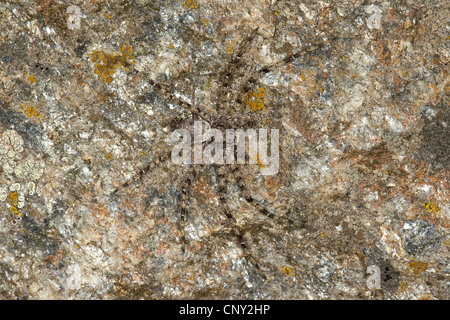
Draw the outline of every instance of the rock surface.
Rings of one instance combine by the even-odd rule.
[[[443,299],[450,299],[450,264],[448,52],[448,22],[450,3],[444,0],[336,1],[161,0],[109,1],[12,0],[0,2],[0,282],[0,299]],[[279,173],[262,176],[260,165],[176,165],[171,159],[171,133],[181,127],[191,131],[195,120],[217,129],[279,129]],[[368,289],[368,266],[380,267],[381,289]]]

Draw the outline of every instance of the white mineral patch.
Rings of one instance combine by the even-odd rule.
[[[354,119],[355,114],[359,112],[359,111],[366,99],[364,93],[365,89],[362,85],[356,84],[349,91],[346,95],[348,100],[339,110],[340,115],[347,120]]]
[[[66,284],[67,288],[71,290],[76,290],[80,289],[82,283],[81,274],[81,269],[79,265],[77,264],[72,264],[67,268],[66,272],[68,275],[68,279],[67,277]]]
[[[0,201],[5,201],[8,195],[8,189],[7,191],[6,187],[1,187],[0,190]]]
[[[19,183],[15,183],[10,186],[10,191],[12,192],[19,191],[21,186],[20,185]]]
[[[303,12],[305,14],[306,18],[311,20],[314,19],[315,15],[312,11],[308,9],[304,3],[301,3],[299,7],[300,7],[300,8]]]

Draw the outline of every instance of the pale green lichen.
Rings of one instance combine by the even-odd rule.
[[[44,163],[41,161],[36,161],[32,158],[28,158],[25,162],[18,164],[14,171],[16,177],[23,180],[28,179],[33,181],[37,180],[41,177],[43,173]]]
[[[26,160],[22,160],[19,156],[24,150],[23,146],[24,142],[21,136],[15,130],[6,130],[0,139],[0,161],[4,173],[8,175],[14,174],[19,180],[29,180],[33,181],[37,180],[43,175],[44,161],[36,160],[31,156],[27,157]]]
[[[23,150],[23,145],[24,143],[22,138],[16,131],[12,130],[5,131],[0,139],[0,160],[7,160],[14,157],[17,153],[21,153]]]
[[[4,185],[0,187],[0,201],[5,202],[8,211],[12,214],[13,218],[12,223],[16,224],[22,216],[21,209],[25,207],[26,196],[32,196],[37,192],[35,181],[42,176],[44,168],[44,162],[32,156],[24,157],[22,153],[24,150],[24,142],[21,136],[15,130],[7,130],[0,136],[0,165],[3,171],[4,178],[3,183]]]
[[[1,187],[0,190],[0,200],[1,202],[5,201],[8,196],[8,192],[6,187]]]

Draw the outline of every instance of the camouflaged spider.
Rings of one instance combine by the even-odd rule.
[[[283,222],[296,227],[295,222],[277,213],[271,204],[263,200],[264,196],[260,195],[254,195],[245,182],[244,176],[249,175],[248,166],[238,165],[214,165],[190,165],[180,170],[182,178],[178,181],[173,181],[179,192],[179,208],[180,212],[179,225],[183,253],[186,253],[186,248],[189,244],[185,231],[187,223],[190,218],[189,212],[191,208],[193,188],[192,187],[200,177],[209,174],[213,177],[212,181],[213,187],[209,186],[218,196],[220,201],[220,213],[226,220],[226,226],[243,252],[245,258],[253,264],[262,278],[266,279],[262,269],[262,264],[252,251],[247,239],[249,235],[239,226],[235,209],[230,204],[229,188],[234,188],[235,194],[262,216],[277,222]],[[180,99],[167,85],[148,80],[153,89],[173,104],[179,106],[192,116],[186,121],[201,120],[213,127],[222,131],[239,128],[245,129],[254,128],[258,125],[254,119],[242,117],[243,100],[241,99],[258,81],[263,75],[283,65],[291,62],[306,53],[315,50],[323,45],[316,46],[291,55],[281,61],[269,66],[257,67],[250,61],[246,63],[243,57],[247,47],[257,35],[258,29],[252,31],[240,44],[236,54],[223,69],[219,74],[218,80],[221,90],[218,94],[217,101],[222,107],[213,113]],[[153,168],[154,164],[149,164],[141,169],[137,175],[118,188],[115,192],[127,187],[133,182],[144,177]],[[170,154],[163,154],[159,160],[166,161],[170,158]],[[176,126],[182,127],[184,123],[177,123]],[[245,75],[237,78],[235,74]]]

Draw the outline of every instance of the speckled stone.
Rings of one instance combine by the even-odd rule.
[[[244,1],[240,0],[113,0],[32,0],[0,1],[0,299],[450,299],[448,41],[449,1],[439,0]],[[263,176],[261,164],[214,164],[176,165],[171,159],[173,131],[184,128],[193,135],[194,121],[201,121],[204,126],[219,129],[266,129],[279,131],[279,173]],[[368,288],[369,266],[379,267],[380,289]]]

